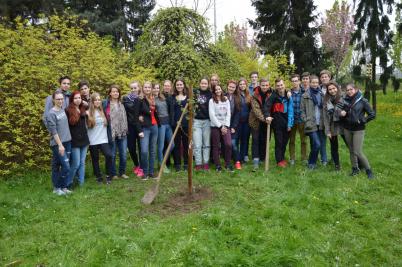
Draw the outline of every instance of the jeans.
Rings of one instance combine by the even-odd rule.
[[[285,160],[286,147],[289,139],[289,132],[286,128],[278,127],[274,127],[273,130],[275,138],[275,154],[276,162],[278,163],[284,160]]]
[[[358,168],[360,162],[361,167],[365,168],[367,170],[371,169],[370,165],[367,159],[367,158],[363,152],[363,148],[364,136],[365,132],[364,130],[356,131],[350,131],[346,129],[344,129],[344,131],[345,139],[348,145],[350,153],[350,160],[353,168]]]
[[[189,142],[187,132],[188,134],[188,128],[179,128],[174,140],[175,143],[175,147],[173,151],[174,157],[174,163],[176,170],[179,170],[181,166],[181,154],[183,158],[184,167],[187,167],[188,163],[188,150]]]
[[[145,176],[152,176],[154,172],[154,164],[156,153],[156,147],[158,136],[158,125],[154,125],[150,127],[144,127],[143,129],[144,137],[140,139],[141,145],[141,165],[140,165],[143,170]]]
[[[219,150],[221,141],[221,137],[222,137],[224,145],[224,151],[225,165],[228,166],[230,165],[231,155],[232,151],[231,142],[231,135],[228,128],[228,132],[224,135],[222,133],[220,128],[215,127],[211,127],[212,150],[213,158],[213,159],[215,166],[220,166],[220,155]]]
[[[91,158],[94,174],[97,179],[97,181],[102,181],[102,176],[101,171],[99,165],[99,150],[101,150],[105,157],[105,161],[106,169],[107,180],[111,179],[112,159],[113,158],[111,149],[109,143],[103,143],[105,144],[92,145],[89,147]]]
[[[321,162],[324,163],[324,162],[326,163],[328,162],[327,158],[326,149],[326,141],[327,137],[324,131],[323,130],[319,130],[318,133],[319,133],[320,143],[321,144],[320,148]]]
[[[119,176],[124,175],[126,170],[127,154],[127,137],[126,136],[119,138],[114,138],[116,139],[112,142],[110,144],[112,152],[112,164],[111,173],[112,177],[117,175],[116,168],[116,149],[120,150],[119,151]]]
[[[202,120],[194,119],[193,130],[193,136],[194,152],[195,164],[198,165],[207,164],[209,163],[210,155],[210,143],[211,135],[210,120]]]
[[[308,162],[309,165],[316,165],[317,159],[318,159],[318,155],[320,151],[321,144],[319,135],[319,131],[315,131],[307,134],[309,136],[310,142],[310,150]]]
[[[163,153],[165,145],[165,141],[166,139],[169,143],[173,135],[171,127],[169,124],[163,124],[158,127],[157,141],[158,151],[158,160],[159,164],[162,164],[164,154]],[[170,151],[164,153],[168,153],[170,154],[174,147],[174,142],[173,144]]]
[[[130,155],[131,158],[135,166],[139,166],[139,156],[141,152],[140,145],[140,138],[138,135],[138,133],[134,125],[130,124],[128,124],[128,127],[127,144]],[[138,147],[138,155],[137,152],[137,145]]]
[[[243,161],[246,155],[247,157],[248,155],[249,143],[250,133],[250,129],[249,125],[247,121],[240,123],[238,129],[237,128],[238,133],[239,147],[240,145],[239,157],[241,159],[236,161]]]
[[[290,157],[291,161],[296,159],[295,155],[295,151],[296,135],[298,131],[300,139],[301,145],[301,160],[303,160],[303,161],[307,159],[307,149],[306,136],[304,132],[304,123],[297,123],[299,124],[294,124],[294,125],[291,130],[290,135],[289,147]]]
[[[243,158],[240,157],[239,144],[239,134],[236,128],[236,132],[232,134],[231,135],[232,153],[233,159],[235,162],[239,161],[244,160],[244,156]]]
[[[78,180],[80,185],[83,185],[85,177],[85,161],[88,148],[88,146],[83,146],[85,147],[73,147],[71,150],[71,159],[70,170],[67,183],[67,187],[70,187],[73,183],[73,179],[77,172],[78,170]]]
[[[65,188],[67,187],[68,177],[70,169],[70,164],[69,160],[71,152],[71,141],[67,141],[69,142],[64,142],[63,145],[65,149],[63,156],[60,155],[58,145],[53,146],[51,147],[52,153],[52,161],[51,166],[52,170],[52,174],[51,174],[53,186],[55,188]]]

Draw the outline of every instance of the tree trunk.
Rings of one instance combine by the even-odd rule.
[[[189,94],[188,99],[189,109],[188,107],[189,113],[189,118],[188,133],[189,145],[190,143],[188,150],[188,190],[189,194],[192,194],[193,190],[192,180],[193,176],[193,146],[192,142],[193,128],[193,116],[194,118],[193,109],[193,89],[191,85],[189,88]]]
[[[372,107],[375,112],[376,110],[376,59],[374,56],[373,59],[371,63],[372,65],[372,79],[371,83],[372,101]]]

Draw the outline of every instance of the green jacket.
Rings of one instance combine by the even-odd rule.
[[[310,133],[319,130],[324,130],[324,124],[323,111],[321,108],[320,113],[320,121],[317,129],[315,110],[315,108],[314,103],[310,95],[310,93],[308,89],[302,96],[301,105],[301,117],[304,122],[304,132],[306,133]],[[323,98],[321,94],[322,100],[323,102]]]

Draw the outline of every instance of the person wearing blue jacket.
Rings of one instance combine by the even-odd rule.
[[[271,95],[263,109],[264,114],[269,124],[271,122],[275,138],[275,155],[276,161],[278,166],[283,168],[287,166],[285,158],[286,147],[289,139],[289,134],[294,122],[293,102],[291,97],[288,96],[286,91],[284,81],[280,78],[275,79],[275,85],[276,91]]]
[[[231,118],[230,125],[230,129],[232,145],[232,153],[235,164],[235,169],[241,169],[241,160],[239,148],[239,129],[241,105],[241,98],[239,90],[237,87],[237,83],[233,80],[229,80],[227,84],[227,98],[229,99],[230,105]]]

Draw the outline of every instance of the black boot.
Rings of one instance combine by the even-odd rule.
[[[351,171],[350,176],[354,176],[358,175],[360,171],[359,168],[355,167],[353,167],[352,169],[352,173]]]
[[[374,179],[375,178],[373,173],[371,169],[367,169],[366,172],[368,179]]]

